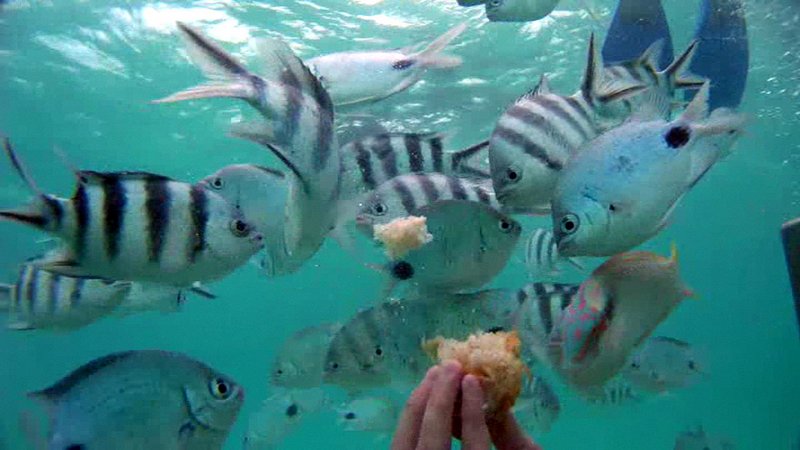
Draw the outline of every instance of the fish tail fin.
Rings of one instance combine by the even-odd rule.
[[[462,62],[462,58],[452,55],[441,53],[445,48],[467,28],[466,22],[452,28],[436,39],[414,56],[421,64],[427,67],[445,69],[459,66]]]
[[[620,80],[612,83],[606,83],[603,76],[603,65],[601,56],[597,47],[594,33],[591,33],[589,42],[586,67],[583,77],[580,91],[585,98],[593,102],[606,103],[624,99],[643,91],[647,86],[629,81]]]
[[[13,285],[5,284],[0,283],[0,311],[8,311],[10,308],[12,292],[13,292]]]
[[[489,178],[491,175],[488,168],[488,153],[489,141],[485,140],[461,150],[457,151],[452,154],[452,171],[461,175],[482,178]]]
[[[177,26],[185,43],[191,59],[210,81],[178,92],[152,102],[153,103],[167,103],[206,98],[238,98],[250,101],[258,100],[259,91],[253,80],[257,79],[249,70],[220,47],[197,30],[181,22],[177,22]]]
[[[695,39],[689,45],[686,50],[673,61],[663,72],[667,85],[671,91],[675,89],[696,89],[701,87],[705,83],[706,79],[691,73],[689,69],[691,65],[700,40]]]

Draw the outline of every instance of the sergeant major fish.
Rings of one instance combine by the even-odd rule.
[[[323,390],[319,388],[290,390],[278,389],[266,399],[258,410],[249,417],[247,430],[243,443],[243,450],[270,450],[275,448],[306,419],[319,411],[328,404],[328,400]]]
[[[535,279],[538,279],[556,276],[560,273],[559,266],[561,262],[567,262],[579,270],[583,270],[584,268],[577,258],[562,258],[558,252],[558,250],[553,233],[549,230],[541,228],[537,228],[532,231],[526,241],[525,250],[524,261],[530,276]]]
[[[557,330],[565,310],[577,297],[579,286],[575,284],[553,283],[530,283],[522,287],[517,293],[519,306],[515,311],[511,322],[513,327],[517,332],[523,345],[523,352],[528,359],[533,358],[541,364],[550,364],[548,353],[551,338]]]
[[[150,281],[180,286],[189,286],[195,282],[221,278],[243,264],[263,246],[263,236],[252,229],[239,212],[220,197],[200,187],[176,181],[160,175],[141,172],[112,172],[76,171],[78,185],[71,199],[64,199],[43,193],[26,172],[7,138],[4,142],[5,150],[16,171],[36,196],[30,205],[21,209],[0,211],[0,218],[12,220],[46,232],[61,239],[62,247],[36,262],[37,266],[62,275],[96,277],[119,280]]]
[[[198,31],[182,23],[177,24],[193,62],[213,81],[184,90],[154,102],[161,103],[207,98],[226,97],[243,99],[261,114],[263,121],[243,124],[231,131],[233,135],[256,142],[269,150],[286,165],[290,176],[289,191],[284,212],[286,251],[295,262],[306,261],[315,254],[334,225],[337,217],[336,201],[338,197],[340,161],[334,129],[333,105],[329,95],[319,81],[285,43],[275,39],[259,41],[260,56],[266,64],[264,77],[255,74]]]
[[[181,354],[155,350],[117,352],[94,360],[78,368],[54,384],[28,396],[46,405],[51,427],[48,439],[48,449],[118,449],[129,450],[150,448],[167,450],[192,449],[218,449],[222,447],[243,403],[244,389],[226,376],[198,361]]]
[[[443,50],[467,28],[463,23],[452,28],[418,52],[413,53],[407,49],[388,51],[364,51],[342,52],[315,57],[306,62],[328,91],[335,105],[344,105],[383,99],[407,89],[415,84],[428,69],[452,68],[461,65],[461,58],[444,54]]]
[[[0,310],[7,311],[8,317],[8,328],[16,330],[48,329],[63,330],[75,329],[89,324],[111,313],[123,302],[131,290],[133,283],[93,278],[69,277],[42,270],[29,262],[21,266],[16,282],[12,285],[0,284]]]
[[[323,370],[329,345],[340,328],[341,324],[322,324],[301,329],[291,335],[281,346],[273,362],[270,381],[272,385],[295,389],[305,389],[320,386],[323,382]]]
[[[559,252],[566,256],[608,256],[629,250],[651,238],[668,225],[674,211],[682,198],[711,168],[715,163],[729,153],[733,144],[742,132],[745,122],[744,116],[725,109],[719,109],[707,115],[708,82],[680,117],[670,122],[658,117],[641,120],[635,118],[599,137],[572,160],[558,181],[553,198],[553,225]]]
[[[532,427],[538,432],[548,432],[560,414],[561,408],[559,399],[553,387],[540,374],[523,379],[522,390],[513,408],[513,413],[523,425]]]

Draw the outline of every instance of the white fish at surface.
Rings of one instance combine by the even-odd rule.
[[[285,42],[275,39],[258,41],[260,57],[264,62],[263,77],[253,73],[203,34],[183,23],[178,23],[178,27],[193,61],[211,81],[189,88],[154,102],[161,103],[210,98],[236,98],[244,100],[261,115],[261,121],[240,124],[231,131],[234,136],[253,141],[269,150],[286,166],[289,186],[284,215],[286,252],[296,264],[309,259],[317,252],[336,222],[340,167],[337,138],[335,134],[333,104],[326,90]]]
[[[580,270],[585,269],[576,258],[563,258],[559,255],[553,232],[547,229],[539,228],[533,230],[526,241],[525,250],[524,261],[530,276],[534,279],[542,279],[560,275],[560,264],[564,262],[568,263]]]
[[[383,99],[406,89],[418,82],[428,69],[452,68],[461,65],[461,58],[441,53],[445,48],[467,28],[464,23],[452,28],[429,44],[422,51],[415,52],[405,49],[386,51],[357,51],[336,53],[315,57],[306,62],[328,92],[336,105],[344,105]]]
[[[323,390],[318,388],[300,390],[289,390],[279,389],[264,401],[259,409],[250,416],[246,433],[243,444],[243,450],[267,450],[277,448],[282,441],[289,435],[308,417],[318,412],[329,403]]]
[[[288,388],[301,389],[317,387],[323,383],[322,375],[329,346],[335,335],[342,326],[339,324],[322,324],[304,328],[292,334],[281,346],[273,363],[270,381],[272,385]]]
[[[698,426],[695,430],[688,430],[681,433],[677,436],[675,443],[674,450],[735,450],[736,446],[732,442],[727,439],[722,437],[712,436],[706,433],[702,426]]]
[[[62,240],[61,246],[36,262],[36,266],[61,275],[162,283],[182,287],[198,282],[221,278],[238,268],[263,247],[263,236],[254,230],[238,211],[221,197],[197,186],[173,180],[165,176],[143,172],[100,172],[81,170],[75,172],[77,186],[71,199],[61,198],[42,192],[25,170],[7,138],[4,143],[6,153],[14,168],[35,195],[34,199],[28,206],[13,210],[0,210],[0,219],[15,221],[45,232]]]
[[[337,408],[338,422],[346,431],[362,431],[383,433],[387,434],[393,432],[396,426],[400,411],[397,404],[390,398],[382,397],[366,397],[362,398],[356,398]]]
[[[684,341],[669,337],[657,336],[649,339],[633,354],[622,373],[629,382],[641,390],[660,393],[685,387],[695,382],[702,376],[704,368],[691,345]]]
[[[518,22],[535,21],[543,18],[550,14],[561,0],[485,0],[485,10],[486,16],[490,21],[497,22]]]
[[[657,116],[650,118],[634,118],[594,140],[570,162],[558,180],[552,200],[553,226],[560,254],[567,256],[609,256],[630,250],[656,235],[668,225],[680,201],[717,162],[729,154],[734,143],[742,132],[746,121],[744,116],[722,108],[708,114],[707,103],[709,86],[707,82],[679,118],[669,122]]]
[[[94,360],[80,367],[48,388],[28,394],[46,406],[50,420],[48,449],[119,449],[123,450],[150,449],[178,450],[183,449],[219,449],[223,445],[244,401],[244,389],[228,377],[200,362],[181,354],[154,350],[115,353]]]
[[[523,388],[513,408],[513,413],[524,427],[531,427],[537,432],[549,432],[553,424],[559,417],[561,408],[559,399],[553,387],[540,375],[535,375],[523,379]]]
[[[13,285],[0,284],[0,310],[8,313],[8,328],[18,330],[48,329],[53,330],[73,330],[89,324],[115,311],[123,302],[132,289],[132,283],[93,278],[71,277],[60,275],[37,268],[35,263],[26,263],[21,266],[17,279]]]

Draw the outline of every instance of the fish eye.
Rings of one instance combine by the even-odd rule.
[[[635,361],[631,363],[631,368],[635,369],[639,369],[640,367],[639,363]]]
[[[501,5],[502,4],[502,0],[492,0],[488,3],[490,3],[490,6],[497,7]]]
[[[337,362],[333,362],[329,364],[329,368],[334,371],[339,369],[339,364]]]
[[[560,226],[560,231],[565,234],[571,234],[578,230],[579,225],[579,221],[578,217],[573,214],[567,214],[561,219]]]
[[[690,360],[688,363],[688,368],[691,370],[696,370],[696,366],[694,361]]]
[[[235,219],[230,222],[230,229],[233,234],[238,237],[246,237],[250,233],[250,229],[249,225],[245,222],[239,219]]]
[[[615,204],[609,204],[608,206],[608,210],[612,212],[614,212],[618,209],[617,208]]]
[[[210,184],[212,188],[216,189],[217,190],[222,189],[224,186],[224,182],[222,178],[220,177],[214,177],[216,178],[212,179]]]
[[[502,232],[507,233],[513,228],[513,225],[509,222],[504,219],[501,219],[498,223],[498,227]]]
[[[685,146],[689,141],[691,136],[690,129],[685,126],[676,126],[669,129],[664,137],[665,141],[669,147],[674,148],[679,148]]]
[[[507,180],[511,182],[515,182],[519,180],[520,179],[520,175],[518,171],[511,167],[506,170],[506,176]]]
[[[292,403],[292,404],[288,406],[285,412],[288,417],[293,417],[297,415],[299,411],[298,412],[299,409],[296,403]]]
[[[376,346],[375,353],[375,355],[380,357],[381,356],[383,355],[383,351],[381,347],[380,346]]]
[[[221,378],[215,378],[210,381],[209,385],[209,389],[212,395],[217,399],[224,400],[230,397],[232,393],[232,389],[229,383],[225,380]]]
[[[378,202],[373,205],[372,210],[375,215],[383,216],[388,210],[388,208],[384,203]]]

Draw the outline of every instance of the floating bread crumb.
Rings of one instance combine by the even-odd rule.
[[[520,358],[520,341],[516,331],[511,332],[481,333],[471,335],[464,341],[460,341],[438,337],[424,343],[423,348],[431,357],[440,361],[455,360],[460,363],[465,373],[474,375],[480,379],[487,398],[487,414],[491,416],[510,410],[521,392],[523,375],[529,375],[529,371]]]
[[[427,230],[427,217],[407,216],[409,217],[397,218],[386,224],[376,224],[373,229],[375,239],[383,243],[385,247],[387,255],[392,259],[402,258],[410,251],[421,247],[431,241],[433,237]]]

